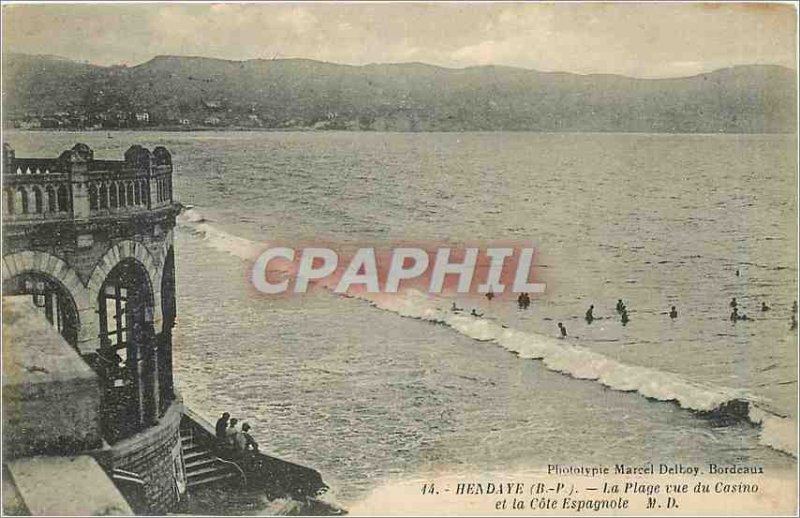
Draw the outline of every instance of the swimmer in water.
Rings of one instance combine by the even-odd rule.
[[[586,311],[585,315],[585,319],[588,324],[592,323],[594,319],[593,312],[594,306],[590,305],[589,309]]]
[[[673,305],[669,314],[670,318],[673,319],[673,320],[678,318],[678,313],[676,308],[677,307]]]
[[[567,337],[567,331],[565,326],[564,326],[562,322],[558,322],[558,327],[560,331],[562,339]]]
[[[738,305],[738,304],[735,297],[733,297],[729,305],[731,306],[729,307],[736,309]]]
[[[519,309],[525,309],[525,295],[526,294],[522,293],[519,295],[517,300]]]
[[[452,302],[451,311],[456,312],[461,311],[462,308],[457,307],[456,303],[454,302]]]
[[[486,298],[490,301],[495,297],[494,293],[490,290],[485,294]]]
[[[618,299],[618,301],[616,305],[616,310],[618,313],[622,313],[622,312],[625,308],[625,306],[622,300],[623,299]]]
[[[621,321],[624,327],[629,321],[628,313],[626,309],[625,310],[624,308],[621,314]]]
[[[478,314],[476,310],[474,309],[472,309],[471,314],[474,317],[481,317],[484,315],[482,314]]]
[[[762,302],[761,310],[762,312],[767,311],[769,311],[771,308],[764,302]]]
[[[733,312],[732,312],[730,317],[731,321],[735,322],[738,321],[748,321],[751,319],[745,314],[739,314],[738,312],[738,308],[734,308]]]

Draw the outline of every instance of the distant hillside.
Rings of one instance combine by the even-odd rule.
[[[195,57],[160,56],[135,67],[98,67],[49,56],[6,55],[2,74],[7,120],[47,116],[59,112],[82,116],[85,124],[102,123],[106,128],[126,120],[122,113],[148,112],[148,125],[201,125],[417,131],[505,130],[649,132],[795,132],[796,75],[793,70],[769,65],[738,66],[692,77],[669,79],[638,79],[614,75],[580,75],[565,73],[546,73],[510,67],[490,66],[451,69],[416,63],[351,66],[299,59],[232,61]],[[127,121],[118,125],[135,125]]]

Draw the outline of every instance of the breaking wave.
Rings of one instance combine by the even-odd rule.
[[[652,400],[676,402],[682,408],[725,423],[737,420],[745,420],[760,427],[760,443],[797,458],[797,423],[771,410],[766,402],[741,390],[713,386],[685,379],[676,374],[640,366],[625,364],[575,344],[568,339],[564,340],[536,333],[512,329],[495,320],[452,311],[448,302],[414,290],[407,290],[398,295],[363,294],[355,297],[368,302],[376,307],[402,316],[444,325],[479,342],[491,342],[515,354],[520,358],[541,360],[546,368],[581,380],[593,380],[613,390],[637,393]],[[214,249],[228,253],[246,261],[252,261],[264,250],[265,243],[252,241],[232,235],[210,224],[194,209],[187,209],[179,216],[179,223],[190,230]]]

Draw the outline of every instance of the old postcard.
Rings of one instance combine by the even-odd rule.
[[[797,3],[513,2],[2,3],[2,509],[4,515],[187,514],[193,515],[788,516],[798,514],[798,254]]]

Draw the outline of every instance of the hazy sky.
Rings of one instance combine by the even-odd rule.
[[[97,64],[138,64],[160,54],[195,55],[232,59],[303,57],[349,64],[419,61],[453,68],[491,63],[552,71],[587,73],[617,73],[641,77],[655,77],[688,75],[737,64],[766,63],[795,67],[796,10],[792,4],[687,4],[573,3],[551,4],[517,3],[452,3],[358,4],[349,3],[195,4],[82,4],[58,5],[28,4],[6,5],[3,9],[3,51],[56,55]]]

